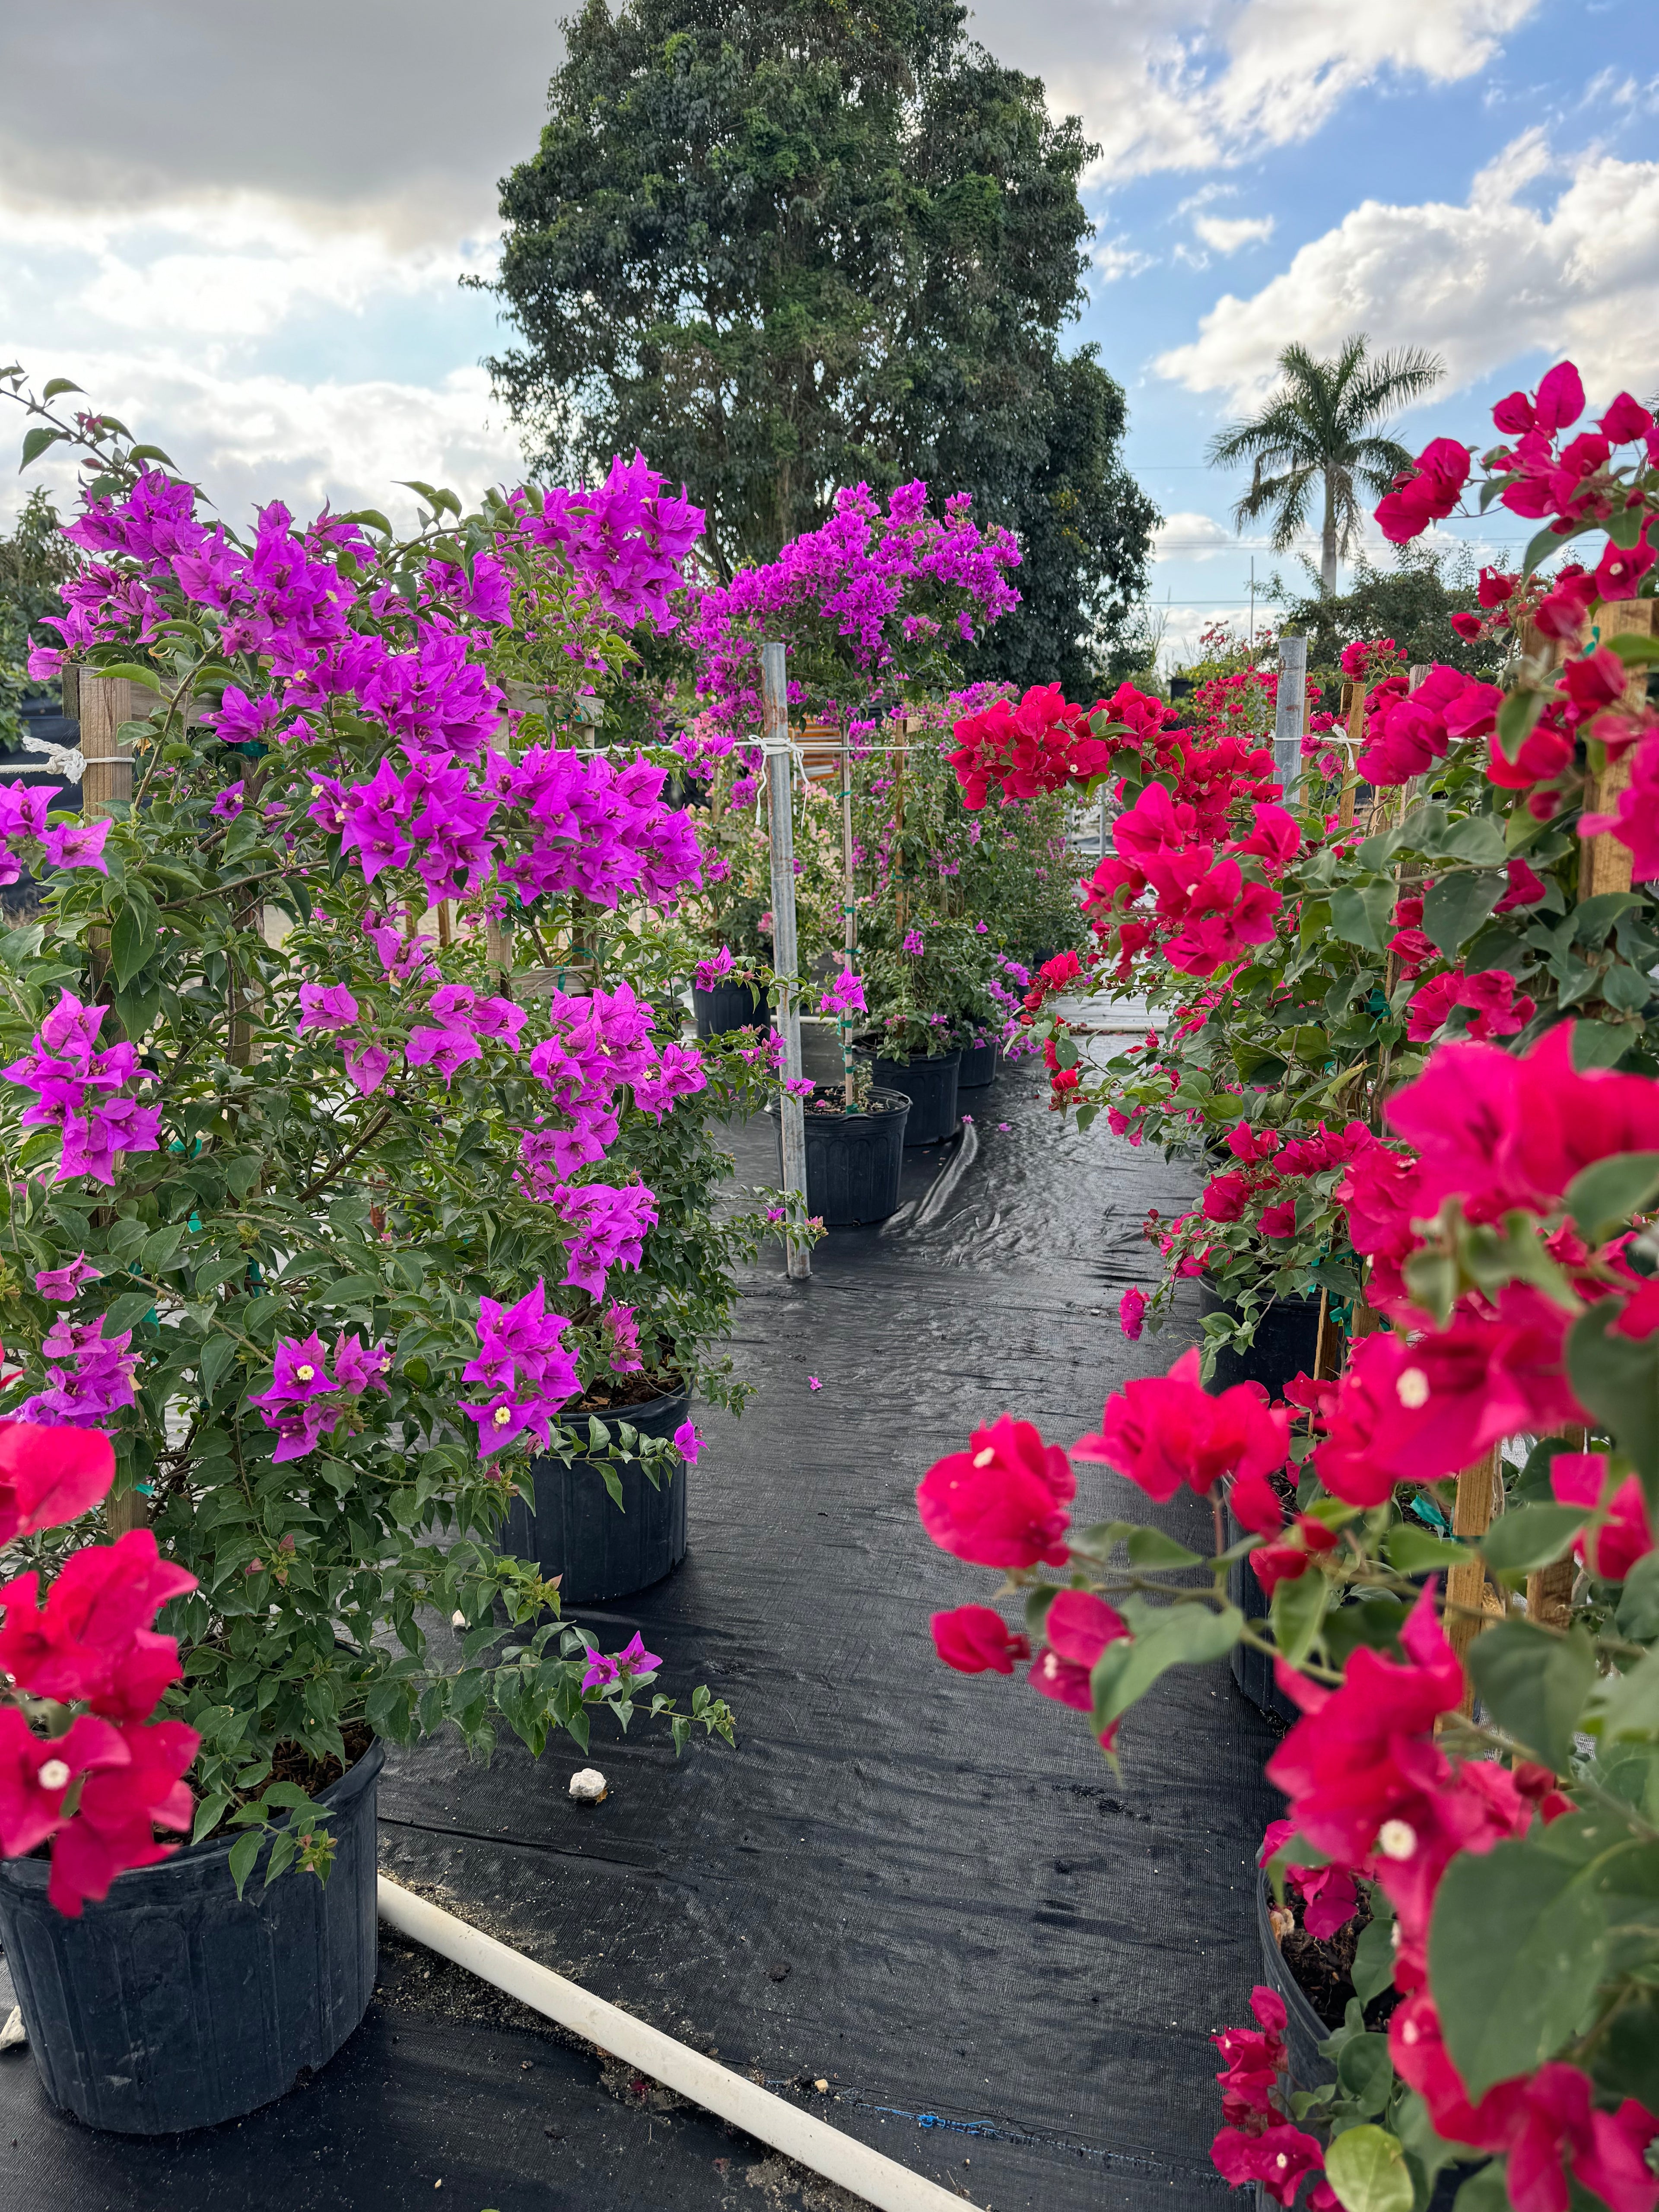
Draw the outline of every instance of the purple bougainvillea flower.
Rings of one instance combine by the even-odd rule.
[[[107,818],[90,823],[70,823],[48,827],[42,840],[47,860],[54,866],[64,868],[92,867],[107,875],[108,867],[101,854],[112,824]]]
[[[617,1664],[622,1670],[632,1675],[641,1675],[655,1672],[662,1663],[660,1657],[646,1650],[641,1633],[636,1632],[629,1642],[617,1656]]]
[[[368,1045],[359,1048],[344,1047],[343,1054],[347,1075],[361,1095],[368,1096],[377,1090],[384,1080],[391,1065],[390,1054],[380,1046]]]
[[[815,1376],[808,1377],[809,1390],[815,1392],[818,1390],[823,1387],[820,1379]]]
[[[213,817],[227,821],[234,821],[243,811],[245,802],[245,784],[239,781],[228,786],[216,799],[210,811]]]
[[[346,987],[301,984],[299,992],[301,1016],[298,1027],[300,1035],[313,1030],[332,1032],[350,1027],[359,1018],[358,1001]]]
[[[731,972],[734,965],[733,954],[723,944],[713,956],[697,962],[695,972],[695,988],[704,992],[712,991],[721,979]]]
[[[49,1302],[70,1303],[83,1285],[100,1279],[100,1271],[90,1264],[83,1252],[66,1267],[38,1273],[34,1278],[36,1291]]]
[[[674,1432],[673,1441],[687,1466],[696,1465],[702,1443],[696,1434],[693,1422],[688,1419]]]

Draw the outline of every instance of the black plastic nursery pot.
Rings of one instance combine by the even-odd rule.
[[[1285,2036],[1290,2090],[1310,2092],[1337,2079],[1336,2066],[1321,2055],[1319,2047],[1334,2031],[1326,2026],[1298,1983],[1273,1936],[1269,1911],[1272,1893],[1265,1870],[1257,1875],[1256,1911],[1262,1964],[1262,1981],[1279,1996],[1287,2010]],[[1457,2163],[1444,2169],[1437,2176],[1426,2212],[1452,2212],[1457,2193],[1471,2169]],[[1271,2212],[1271,2201],[1258,2184],[1257,2203],[1261,2212]]]
[[[1313,1371],[1317,1344],[1319,1300],[1316,1297],[1276,1302],[1259,1322],[1253,1345],[1244,1351],[1224,1350],[1218,1358],[1209,1389],[1217,1393],[1245,1381],[1260,1382],[1275,1399],[1298,1373]],[[1272,1661],[1267,1655],[1240,1644],[1231,1653],[1231,1668],[1235,1682],[1263,1712],[1288,1725],[1299,1717],[1299,1711],[1277,1686]],[[1228,1574],[1229,1597],[1249,1620],[1263,1620],[1268,1615],[1269,1601],[1248,1559],[1234,1563]],[[1229,1311],[1228,1304],[1206,1286],[1202,1295],[1202,1311]],[[1239,1541],[1245,1532],[1229,1510],[1226,1516],[1228,1545]]]
[[[994,1039],[963,1048],[957,1082],[958,1091],[986,1087],[991,1083],[996,1073],[998,1053],[997,1042]]]
[[[810,1105],[805,1114],[807,1210],[832,1229],[871,1224],[885,1219],[896,1210],[899,1201],[906,1125],[914,1110],[910,1098],[902,1092],[872,1085],[867,1109],[856,1113],[814,1111]]]
[[[902,1061],[876,1056],[873,1065],[874,1085],[903,1093],[912,1103],[902,1143],[908,1147],[932,1145],[952,1136],[957,1125],[957,1102],[961,1054],[957,1048],[933,1058],[916,1056]]]
[[[568,1467],[551,1456],[537,1459],[531,1468],[537,1504],[533,1514],[522,1494],[513,1500],[501,1541],[504,1552],[537,1563],[544,1579],[560,1575],[562,1603],[593,1602],[629,1595],[661,1580],[683,1561],[687,1549],[687,1467],[681,1465],[654,1486],[637,1460],[617,1463],[623,1501],[620,1510],[613,1502],[596,1465],[579,1459]],[[610,1408],[599,1416],[609,1424],[625,1420],[650,1437],[669,1437],[689,1418],[689,1396],[684,1390],[635,1405]]]
[[[694,987],[692,995],[696,1036],[702,1039],[745,1027],[766,1024],[768,1005],[766,992],[739,982],[722,981],[709,991]]]
[[[47,1901],[48,1861],[32,1857],[0,1863],[0,1933],[33,2054],[49,2096],[91,2126],[131,2135],[161,2135],[208,2127],[245,2115],[286,2094],[303,2070],[324,2067],[361,2023],[374,1990],[377,1967],[376,1800],[384,1749],[376,1742],[317,1800],[333,1812],[334,1860],[326,1881],[291,1868],[266,1888],[263,1852],[239,1900],[227,1862],[234,1835],[210,1838],[154,1865],[119,1875],[104,1902],[88,1902],[78,1919],[63,1916]]]

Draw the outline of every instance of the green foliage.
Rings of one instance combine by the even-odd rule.
[[[0,750],[14,749],[22,742],[23,733],[18,708],[23,697],[54,694],[57,684],[33,682],[26,673],[30,643],[56,645],[58,633],[40,628],[43,617],[63,612],[61,588],[79,567],[79,556],[60,535],[56,514],[43,490],[32,490],[9,536],[0,536]]]
[[[1124,394],[1087,349],[1062,356],[1057,335],[1081,304],[1089,227],[1076,187],[1091,149],[1076,118],[1052,121],[1038,81],[1003,68],[963,36],[965,10],[950,0],[883,0],[853,15],[828,0],[785,8],[775,0],[592,0],[572,22],[538,152],[506,178],[501,206],[507,228],[497,291],[523,342],[489,363],[496,386],[553,468],[595,467],[637,447],[710,513],[709,551],[721,580],[824,519],[833,487],[865,481],[879,493],[915,477],[975,494],[980,519],[1018,527],[1026,550],[1025,607],[999,629],[994,670],[1028,680],[1087,680],[1086,636],[1109,631],[1142,586],[1154,511],[1120,465]]]

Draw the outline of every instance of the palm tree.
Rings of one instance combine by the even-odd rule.
[[[1346,557],[1361,520],[1358,486],[1381,496],[1413,459],[1406,449],[1386,434],[1385,417],[1425,395],[1446,373],[1439,356],[1415,347],[1372,357],[1364,332],[1349,337],[1334,359],[1317,360],[1301,344],[1291,343],[1278,358],[1285,381],[1253,419],[1231,425],[1212,439],[1207,457],[1212,466],[1253,461],[1252,485],[1233,509],[1237,528],[1273,512],[1272,547],[1285,551],[1304,527],[1316,482],[1322,477],[1321,594],[1334,594],[1338,556]]]

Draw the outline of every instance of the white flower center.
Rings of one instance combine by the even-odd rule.
[[[991,1464],[996,1455],[994,1448],[987,1447],[974,1455],[973,1465],[976,1468],[982,1468]]]
[[[1403,1370],[1396,1381],[1396,1394],[1401,1405],[1411,1411],[1419,1409],[1427,1401],[1430,1395],[1429,1378],[1421,1368],[1412,1367]]]
[[[1060,1670],[1058,1662],[1053,1650],[1045,1652],[1043,1661],[1043,1670],[1046,1678],[1052,1680],[1056,1677]]]
[[[59,1791],[66,1788],[71,1778],[71,1771],[68,1765],[60,1759],[52,1759],[43,1763],[38,1771],[38,1782],[42,1790],[52,1792]]]
[[[510,1408],[503,1406],[496,1408],[492,1417],[494,1424],[499,1427],[507,1425],[510,1423],[512,1416]]]
[[[297,1380],[307,1383],[315,1377],[315,1369],[311,1364],[301,1364],[295,1370]]]
[[[1414,1831],[1407,1822],[1399,1819],[1392,1819],[1382,1823],[1378,1836],[1378,1844],[1384,1856],[1396,1861],[1403,1861],[1411,1857],[1418,1846]]]

